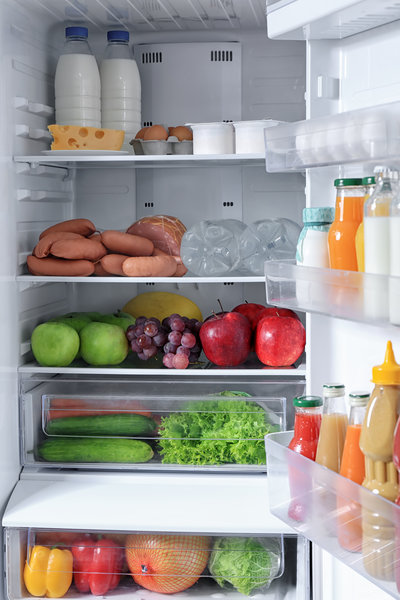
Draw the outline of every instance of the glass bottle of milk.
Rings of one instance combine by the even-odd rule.
[[[394,277],[389,278],[389,316],[390,322],[396,325],[400,325],[400,188],[398,185],[397,192],[391,201],[389,222],[390,236],[390,275]]]
[[[89,30],[85,27],[74,27],[65,28],[66,41],[61,55],[58,60],[55,76],[55,99],[56,123],[60,125],[74,125],[90,127],[101,127],[100,92],[100,75],[96,60],[92,53],[87,40]]]
[[[129,31],[109,31],[107,35],[108,43],[100,69],[101,85],[102,127],[116,129],[125,131],[125,137],[123,149],[131,149],[129,142],[141,128],[141,83],[138,68],[129,46]]]
[[[390,209],[393,198],[399,193],[399,171],[385,167],[376,167],[374,171],[376,178],[376,188],[364,205],[364,238],[365,272],[375,274],[390,275]],[[388,287],[387,278],[376,278],[373,285],[368,285],[368,289],[364,289],[364,312],[366,317],[386,320],[389,316]]]

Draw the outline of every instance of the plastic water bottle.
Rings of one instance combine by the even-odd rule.
[[[284,218],[277,218],[256,221],[248,227],[247,236],[252,238],[255,251],[243,258],[241,268],[255,275],[264,275],[264,263],[268,260],[280,260],[295,259],[297,242],[301,230],[300,226],[292,220]]]
[[[100,69],[101,83],[101,114],[103,127],[125,131],[124,149],[131,149],[129,142],[141,128],[141,83],[138,68],[129,46],[129,31],[108,31],[107,35],[108,43]]]
[[[249,234],[247,225],[238,220],[232,219],[212,221],[207,220],[196,223],[193,227],[186,231],[182,239],[180,252],[183,263],[192,273],[198,276],[221,276],[230,274],[234,271],[243,271],[243,264],[256,250],[256,239]]]
[[[74,125],[90,127],[101,127],[100,90],[100,76],[96,60],[92,53],[87,40],[89,30],[85,27],[67,27],[65,31],[66,39],[63,51],[58,60],[55,76],[55,99],[56,123],[60,125]]]

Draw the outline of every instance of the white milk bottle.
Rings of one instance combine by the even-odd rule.
[[[87,40],[88,34],[87,27],[73,27],[65,28],[66,39],[63,51],[58,60],[55,77],[55,99],[56,123],[60,125],[74,125],[90,127],[101,127],[100,92],[100,76],[96,60],[92,53]]]
[[[123,149],[131,149],[129,142],[141,128],[141,85],[139,71],[129,46],[129,31],[109,31],[107,35],[108,43],[100,69],[101,87],[102,127],[123,130],[125,134]]]
[[[398,187],[395,195],[391,202],[389,219],[390,237],[390,270],[389,289],[389,316],[390,322],[396,325],[400,325],[400,188]]]

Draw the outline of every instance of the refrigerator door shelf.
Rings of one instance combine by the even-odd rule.
[[[400,508],[382,497],[287,448],[294,432],[284,432],[266,436],[269,487],[271,511],[274,515],[360,574],[394,597],[399,597],[395,579],[400,583],[400,573],[398,569]],[[371,537],[367,534],[372,531],[375,534]]]

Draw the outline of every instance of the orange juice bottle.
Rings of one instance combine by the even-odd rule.
[[[341,475],[361,485],[364,479],[365,473],[365,459],[359,445],[362,424],[365,416],[366,408],[370,394],[367,392],[354,392],[349,394],[350,406],[350,410],[349,423],[346,434],[343,451],[340,472]],[[360,552],[362,547],[362,533],[361,506],[356,502],[349,500],[347,494],[341,495],[339,486],[337,495],[338,525],[337,534],[339,543],[344,549],[354,552]]]
[[[358,271],[363,272],[365,271],[364,248],[364,221],[362,221],[359,226],[357,230],[355,240],[357,261]],[[376,181],[375,176],[370,176],[362,178],[362,183],[365,187],[364,204],[372,194],[375,188]]]
[[[356,232],[363,218],[364,189],[362,185],[362,179],[358,178],[353,178],[349,179],[336,179],[334,183],[337,191],[336,197],[335,218],[328,232],[328,244],[330,268],[339,269],[357,271],[357,260],[355,242]]]

